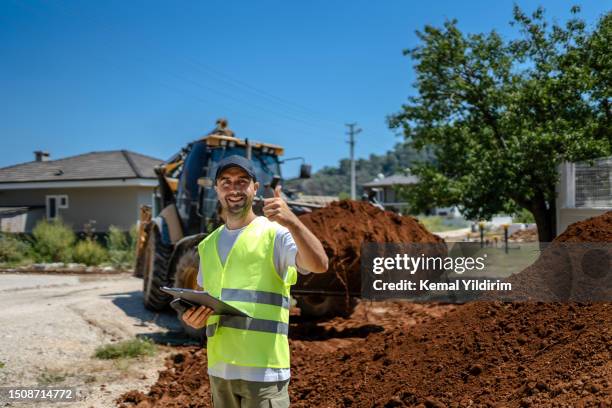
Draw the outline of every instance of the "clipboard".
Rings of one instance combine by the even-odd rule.
[[[249,317],[249,315],[211,295],[207,292],[184,288],[172,288],[164,286],[159,289],[173,296],[174,298],[179,299],[191,305],[200,305],[208,307],[214,310],[215,314],[222,315],[227,315]]]

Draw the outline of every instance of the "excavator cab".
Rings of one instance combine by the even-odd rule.
[[[252,159],[260,186],[259,195],[266,195],[266,190],[275,178],[280,181],[281,173],[279,157],[284,150],[279,146],[257,142],[253,143],[230,136],[211,134],[190,144],[166,162],[156,168],[159,181],[158,195],[156,203],[157,211],[153,210],[154,216],[164,212],[168,207],[173,206],[177,216],[180,229],[183,236],[207,232],[218,225],[220,221],[217,212],[217,199],[213,184],[217,163],[225,157],[232,155],[238,155]],[[161,216],[167,218],[165,214]]]
[[[277,152],[273,149],[265,147],[255,148],[237,144],[218,146],[212,146],[208,145],[209,140],[201,140],[193,143],[184,163],[177,187],[176,198],[176,207],[185,234],[190,235],[208,231],[220,224],[217,208],[217,197],[214,188],[214,175],[216,171],[216,164],[225,157],[232,155],[248,157],[249,153],[256,170],[256,175],[260,185],[257,195],[265,195],[267,186],[271,184],[275,176],[280,178],[281,171]]]

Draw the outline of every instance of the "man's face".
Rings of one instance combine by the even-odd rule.
[[[254,197],[258,188],[259,184],[253,181],[245,171],[238,167],[230,167],[221,173],[216,182],[215,188],[219,200],[224,211],[228,214],[240,216],[246,216],[251,208]]]

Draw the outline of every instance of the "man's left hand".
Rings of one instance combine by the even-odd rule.
[[[281,196],[281,187],[279,184],[274,191],[274,197],[270,198],[264,199],[263,214],[271,221],[279,222],[279,224],[288,228],[293,225],[298,221],[297,217],[291,210]]]

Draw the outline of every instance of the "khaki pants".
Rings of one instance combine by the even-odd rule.
[[[288,385],[290,380],[275,382],[263,382],[247,381],[238,379],[234,380],[227,380],[209,375],[213,404],[215,408],[288,408],[290,402],[288,392]]]

